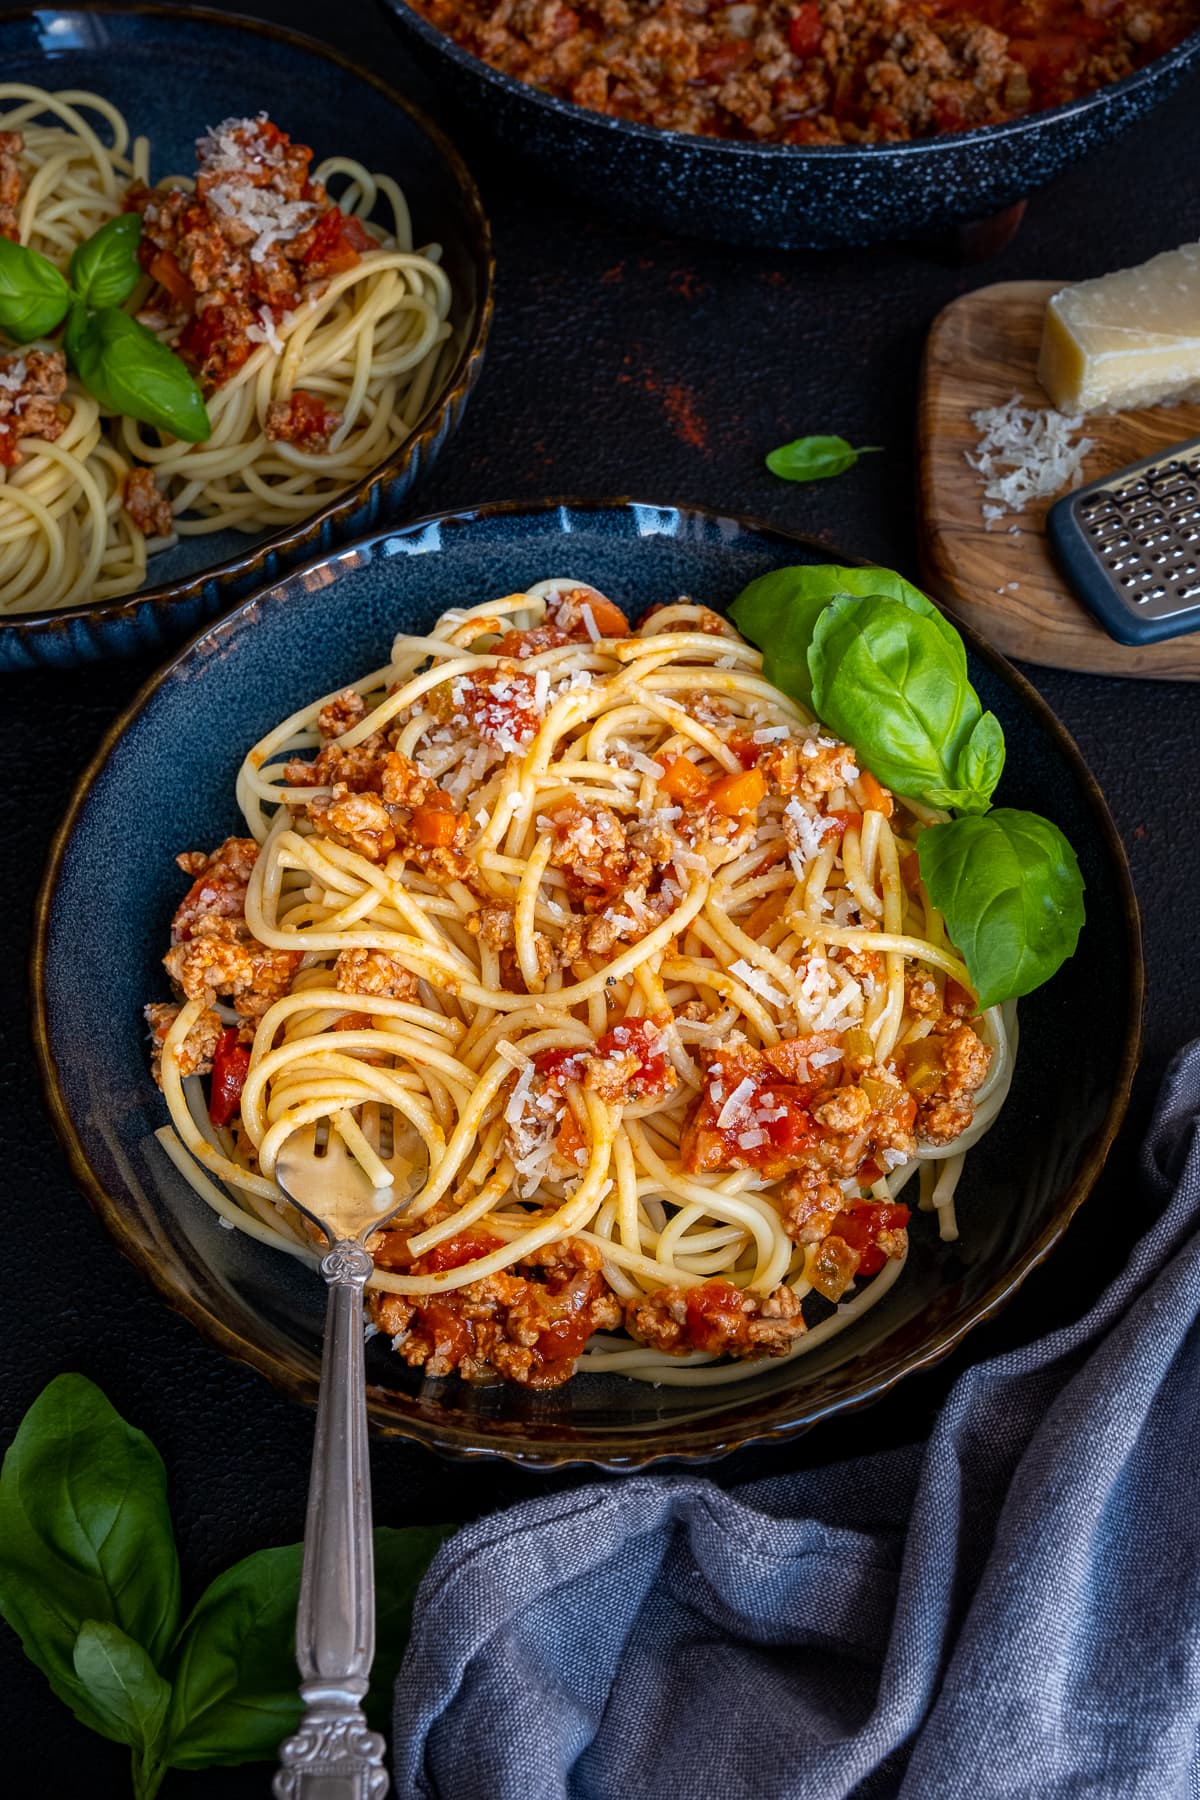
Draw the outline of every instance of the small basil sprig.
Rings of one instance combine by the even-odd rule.
[[[903,796],[966,815],[925,828],[918,838],[919,866],[926,888],[964,960],[982,1006],[1017,997],[1044,983],[1075,950],[1084,919],[1084,885],[1075,854],[1058,827],[1035,813],[989,808],[1006,759],[1003,730],[994,714],[985,712],[969,680],[964,646],[957,631],[923,594],[892,571],[817,565],[777,570],[749,584],[729,610],[745,636],[764,647],[764,672],[769,680],[814,709],[818,716],[855,747],[867,766]]]
[[[205,441],[211,434],[211,425],[198,384],[179,357],[136,320],[119,309],[139,280],[140,270],[136,255],[142,224],[137,214],[122,214],[110,220],[72,253],[66,278],[41,254],[0,237],[0,329],[19,344],[46,337],[67,320],[62,344],[74,372],[102,406],[188,442]]]
[[[271,1759],[301,1716],[293,1638],[303,1548],[298,1544],[251,1554],[215,1579],[185,1620],[181,1620],[180,1576],[161,1460],[148,1438],[125,1422],[96,1387],[79,1375],[64,1375],[51,1382],[27,1412],[0,1471],[0,1610],[57,1694],[91,1730],[130,1747],[136,1800],[153,1800],[169,1768],[192,1769]],[[385,1725],[418,1582],[450,1527],[436,1526],[401,1530],[376,1529],[377,1649],[367,1717],[374,1726]]]
[[[801,438],[772,450],[765,458],[767,468],[778,477],[795,482],[804,482],[836,476],[853,467],[862,455],[882,452],[882,446],[853,447],[844,437],[836,435],[815,435]]]

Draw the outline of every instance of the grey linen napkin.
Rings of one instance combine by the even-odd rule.
[[[394,1759],[397,1793],[449,1800],[699,1800],[795,1800],[1119,1796],[1124,1800],[1200,1797],[1200,1288],[1200,1042],[1171,1065],[1142,1159],[1147,1216],[1162,1215],[1088,1317],[1043,1339],[963,1372],[926,1443],[723,1492],[702,1477],[637,1477],[535,1500],[469,1526],[446,1544],[425,1579],[396,1696]]]

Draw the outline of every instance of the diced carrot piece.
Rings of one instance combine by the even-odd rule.
[[[865,810],[877,811],[890,818],[893,812],[893,798],[882,786],[872,772],[863,770],[859,778],[859,789]]]
[[[658,787],[671,798],[680,802],[697,799],[708,790],[708,780],[694,762],[686,755],[680,755],[670,759],[665,765],[664,775],[659,779]]]
[[[716,810],[729,817],[742,816],[755,810],[765,797],[767,790],[766,780],[761,771],[757,768],[716,778],[708,790],[708,801]]]
[[[195,293],[191,284],[181,270],[173,253],[166,250],[160,250],[153,259],[149,268],[150,277],[157,283],[179,304],[190,309],[195,303]]]
[[[564,1108],[564,1116],[555,1141],[555,1152],[566,1161],[575,1161],[577,1151],[587,1149],[587,1140],[572,1109],[569,1105]]]
[[[456,816],[452,811],[433,805],[421,805],[414,809],[411,822],[412,834],[418,844],[429,848],[447,848],[453,844],[456,826]]]
[[[593,595],[588,597],[586,603],[591,613],[593,621],[601,637],[609,638],[629,636],[629,623],[623,612],[615,604],[603,597]]]
[[[741,928],[746,935],[754,939],[779,917],[788,901],[789,895],[781,890],[764,897],[746,920],[741,922]]]

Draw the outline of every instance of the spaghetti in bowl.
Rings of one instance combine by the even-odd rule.
[[[99,9],[49,89],[39,60],[21,50],[24,21],[0,23],[5,79],[0,85],[0,235],[64,276],[99,226],[136,212],[142,280],[122,306],[184,363],[204,394],[211,430],[197,443],[135,420],[82,378],[70,334],[20,343],[0,329],[0,657],[11,666],[128,652],[193,630],[205,615],[312,547],[364,530],[418,476],[454,426],[478,371],[490,310],[490,241],[474,185],[452,150],[399,96],[290,34],[202,17],[111,16]],[[202,60],[185,107],[166,107],[147,74],[168,58]]]
[[[525,588],[538,568],[581,568],[637,618],[664,592],[726,601],[751,578],[780,563],[826,558],[780,533],[665,507],[569,505],[427,521],[347,554],[325,568],[325,584],[297,581],[214,629],[154,688],[91,779],[68,828],[44,926],[43,1002],[60,1116],[84,1178],[111,1227],[164,1290],[226,1348],[309,1393],[322,1289],[306,1263],[221,1222],[162,1151],[163,1106],[150,1081],[136,1001],[168,991],[158,962],[180,891],[164,878],[172,850],[218,843],[238,826],[231,796],[245,747],[268,736],[281,692],[296,704],[322,690],[341,693],[397,628],[427,636],[436,612],[492,590]],[[896,1203],[914,1205],[904,1269],[853,1328],[821,1341],[815,1297],[805,1297],[814,1323],[801,1356],[708,1365],[670,1358],[678,1373],[724,1373],[717,1385],[673,1385],[597,1371],[550,1389],[432,1377],[402,1360],[381,1331],[368,1347],[374,1418],[454,1451],[493,1450],[538,1462],[591,1458],[618,1466],[662,1455],[700,1454],[801,1425],[864,1399],[946,1349],[1044,1254],[1084,1189],[1119,1100],[1132,1016],[1085,977],[1085,957],[1119,969],[1126,954],[1121,876],[1096,803],[1035,699],[973,646],[971,677],[1008,732],[1013,793],[1053,809],[1081,852],[1091,903],[1082,951],[1046,993],[1022,1002],[1022,1042],[1011,1095],[982,1145],[968,1155],[959,1195],[959,1239],[945,1241],[909,1186]],[[70,979],[72,920],[98,897],[102,911],[130,919],[95,1000]],[[135,787],[146,826],[127,877],[103,848]],[[170,773],[172,732],[200,705],[206,720],[189,742],[188,767],[205,766],[212,778],[179,789]],[[103,1017],[112,1021],[102,1061],[90,1051]],[[509,1065],[500,1078],[515,1090],[522,1071]],[[315,740],[284,760],[312,759]],[[533,1281],[557,1281],[545,1260]],[[303,806],[324,797],[308,785]]]
[[[994,1119],[1011,1083],[1013,1021],[996,1006],[980,1017],[966,968],[920,883],[914,846],[931,809],[900,802],[810,715],[763,679],[761,655],[715,612],[686,598],[653,607],[638,627],[592,585],[553,579],[443,614],[424,635],[397,637],[386,666],[296,712],[248,751],[237,785],[248,834],[178,858],[193,881],[174,918],[165,965],[183,1004],[149,1003],[155,1066],[174,1124],[163,1145],[224,1219],[306,1255],[312,1239],[273,1181],[275,1159],[293,1131],[317,1120],[341,1135],[390,1212],[397,1196],[363,1131],[370,1113],[413,1135],[416,1195],[376,1245],[370,1316],[403,1358],[426,1373],[557,1387],[579,1369],[700,1386],[737,1377],[724,1361],[799,1355],[852,1323],[890,1290],[907,1257],[910,1179],[947,1240],[957,1236],[952,1200],[966,1152]]]

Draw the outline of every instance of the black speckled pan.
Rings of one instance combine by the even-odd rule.
[[[496,71],[451,41],[401,0],[382,0],[411,50],[439,82],[480,115],[505,143],[534,159],[574,194],[665,229],[735,243],[791,249],[869,244],[986,219],[1043,186],[1065,168],[1113,138],[1160,103],[1200,60],[1200,31],[1143,69],[1072,103],[1005,124],[911,143],[857,147],[762,145],[668,132],[596,114]]]
[[[180,888],[171,858],[181,848],[214,843],[239,826],[232,785],[243,751],[290,709],[380,663],[396,631],[424,631],[443,607],[511,591],[553,573],[593,581],[634,613],[684,592],[720,608],[751,579],[779,565],[845,559],[827,546],[736,517],[663,503],[562,501],[444,513],[368,539],[291,574],[204,631],[141,692],[83,774],[54,847],[39,905],[33,969],[36,1041],[48,1105],[76,1178],[123,1251],[209,1340],[303,1400],[315,1397],[325,1290],[315,1272],[219,1223],[169,1162],[152,1134],[167,1115],[149,1074],[141,1002],[166,993],[158,960]],[[996,1124],[970,1156],[959,1196],[960,1241],[945,1245],[928,1215],[917,1215],[904,1277],[852,1330],[723,1388],[656,1387],[611,1376],[582,1376],[551,1392],[425,1379],[375,1338],[368,1349],[369,1406],[376,1426],[459,1456],[499,1455],[538,1469],[586,1461],[621,1470],[668,1458],[709,1458],[748,1443],[788,1437],[884,1394],[907,1373],[933,1364],[1000,1307],[1057,1242],[1096,1178],[1126,1105],[1140,1038],[1142,971],[1137,916],[1124,855],[1105,804],[1070,739],[1028,682],[966,630],[972,682],[1005,727],[1008,754],[999,800],[1053,816],[1076,846],[1087,885],[1087,923],[1075,958],[1020,1007],[1020,1045],[1013,1088]],[[81,981],[79,944],[96,950]]]

